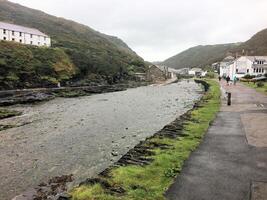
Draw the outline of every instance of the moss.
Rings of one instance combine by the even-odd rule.
[[[177,176],[182,169],[184,162],[190,155],[190,153],[196,149],[200,143],[210,124],[219,110],[220,104],[220,90],[217,81],[207,80],[210,86],[208,90],[196,108],[189,113],[189,117],[183,127],[183,134],[175,138],[169,138],[156,135],[153,137],[148,139],[150,143],[168,146],[168,148],[152,148],[153,154],[149,157],[154,160],[149,164],[144,166],[134,165],[130,165],[115,167],[111,168],[107,176],[100,176],[101,179],[108,183],[109,187],[103,186],[99,183],[87,185],[83,185],[74,189],[71,193],[73,197],[73,200],[103,200],[107,199],[136,200],[159,200],[164,199],[164,194],[167,189],[173,182],[175,176]],[[123,188],[122,192],[111,192],[113,188]]]
[[[21,112],[11,110],[0,108],[0,119],[8,118],[11,117],[21,115]]]

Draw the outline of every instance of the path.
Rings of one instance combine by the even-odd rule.
[[[182,171],[166,194],[167,199],[174,200],[251,200],[267,200],[267,105],[267,96],[259,93],[252,89],[239,84],[235,86],[226,86],[223,81],[221,84],[224,90],[231,92],[233,97],[232,106],[226,106],[225,100],[223,100],[221,110],[206,135],[204,140],[200,146],[190,157],[186,162]]]

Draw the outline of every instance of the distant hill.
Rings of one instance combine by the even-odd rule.
[[[254,55],[267,55],[267,29],[265,29],[257,33],[251,38],[247,41],[243,43],[239,46],[230,51],[236,54],[236,52],[240,54],[245,54],[253,56]]]
[[[162,64],[176,69],[198,67],[204,67],[218,61],[223,59],[228,51],[229,51],[238,44],[221,44],[219,45],[214,45],[198,46],[191,48],[176,55],[168,59],[161,63]]]
[[[198,46],[191,48],[166,60],[161,63],[170,67],[177,68],[175,69],[190,67],[200,67],[202,68],[215,62],[221,61],[227,54],[232,54],[233,56],[238,55],[267,55],[267,29],[265,29],[255,34],[252,38],[247,41],[242,43],[226,44],[200,46]]]
[[[52,48],[62,48],[70,58],[76,68],[77,68],[76,77],[84,78],[92,74],[99,74],[103,76],[113,76],[119,72],[140,71],[144,71],[146,67],[145,61],[129,48],[123,41],[116,37],[106,35],[96,31],[89,27],[69,20],[52,16],[40,11],[32,9],[4,0],[0,0],[0,21],[3,21],[20,25],[36,28],[52,37]]]

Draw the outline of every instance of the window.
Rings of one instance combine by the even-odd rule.
[[[236,73],[238,73],[238,69],[236,69]]]
[[[22,40],[20,38],[20,43],[22,43]]]
[[[256,68],[254,68],[253,72],[255,73],[256,72]]]
[[[16,35],[15,34],[15,31],[12,31],[12,36]]]
[[[30,43],[32,46],[33,42],[33,41],[31,41]]]
[[[2,39],[7,40],[7,38],[5,37]]]
[[[4,29],[3,32],[3,34],[6,34],[6,29]]]
[[[249,69],[247,69],[247,73],[249,73]]]
[[[30,37],[33,38],[33,35],[31,33]]]
[[[20,32],[20,37],[22,37],[22,32]]]
[[[44,38],[45,42],[47,38],[45,36]]]
[[[256,73],[260,72],[259,71],[258,67],[256,70]]]
[[[12,38],[12,41],[15,41],[15,38]]]

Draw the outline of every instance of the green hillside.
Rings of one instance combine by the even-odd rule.
[[[52,37],[52,48],[62,48],[70,58],[77,70],[75,77],[77,79],[86,78],[94,74],[98,74],[105,78],[111,77],[122,71],[126,74],[130,71],[144,71],[146,67],[145,61],[134,52],[121,40],[115,37],[106,35],[98,32],[84,25],[65,19],[52,16],[40,11],[32,9],[4,0],[0,0],[0,21],[4,21],[34,28],[36,28]]]
[[[252,55],[250,56],[257,55],[267,55],[267,28],[255,34],[252,38],[247,41],[242,43],[228,44],[213,45],[201,46],[197,46],[189,49],[170,58],[160,63],[168,66],[179,69],[180,68],[191,67],[204,67],[211,64],[215,62],[221,61],[226,55],[230,53],[235,56],[236,55]]]
[[[47,86],[56,85],[58,81],[64,81],[69,79],[73,77],[76,73],[76,68],[72,62],[69,57],[62,49],[58,48],[43,48],[35,47],[28,45],[22,45],[17,43],[2,41],[0,41],[0,89],[8,89],[28,87],[40,87]]]
[[[257,33],[250,39],[242,44],[236,48],[235,47],[232,51],[233,53],[237,52],[240,54],[244,53],[252,56],[255,55],[267,55],[267,29],[265,29]]]
[[[178,69],[183,68],[200,67],[204,67],[213,63],[221,60],[225,57],[226,53],[232,49],[233,47],[237,45],[238,44],[224,44],[220,45],[216,45],[198,46],[191,48],[168,59],[161,63],[170,67]]]

